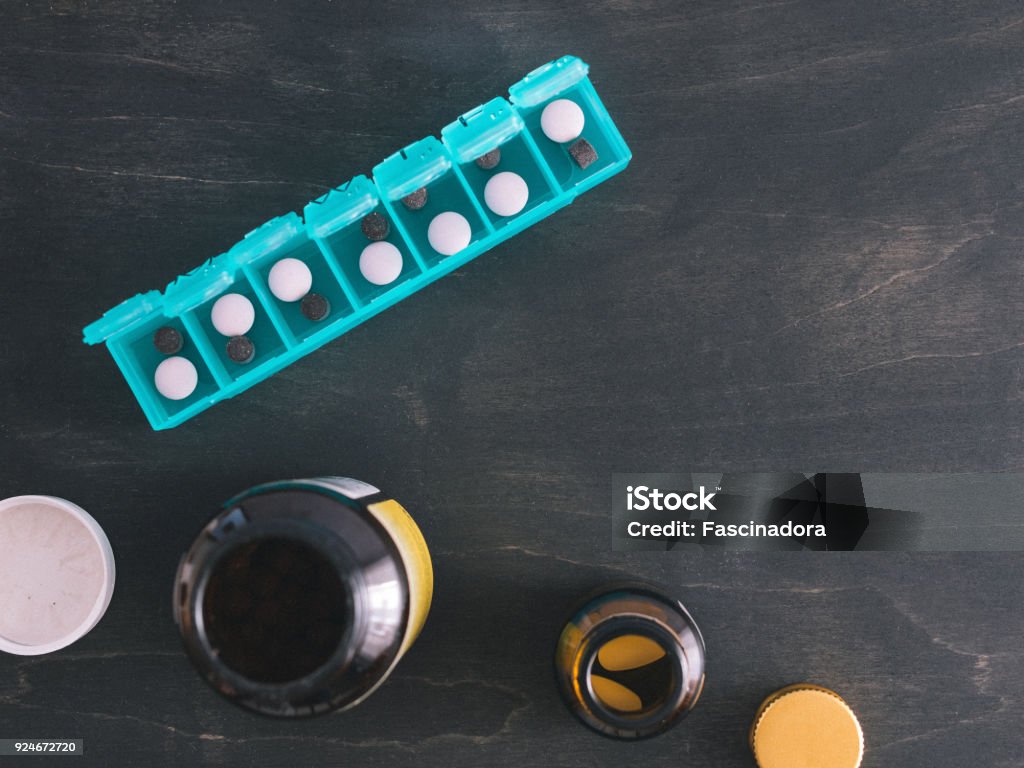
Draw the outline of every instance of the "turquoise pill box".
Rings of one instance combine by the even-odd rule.
[[[220,401],[241,392],[566,205],[583,192],[622,170],[631,158],[630,151],[590,82],[586,63],[568,55],[535,70],[509,89],[509,99],[498,97],[470,111],[441,130],[441,141],[431,136],[411,144],[373,168],[372,179],[360,175],[306,205],[301,215],[292,212],[264,223],[227,251],[170,283],[165,290],[136,295],[113,308],[83,330],[86,344],[106,343],[154,429],[174,427]],[[227,292],[245,295],[255,308],[255,319],[247,335],[256,353],[243,364],[230,357],[210,317],[216,299]],[[305,262],[312,276],[312,291],[328,300],[331,314],[323,320],[310,320],[297,303],[277,300],[267,278],[274,264],[287,256]],[[165,357],[154,344],[154,332],[167,327],[180,333],[181,349],[175,353],[193,363],[198,377],[191,394],[174,401],[158,393],[153,374]],[[369,282],[360,270],[360,254],[369,243],[360,223],[371,213],[378,213],[390,223],[386,240],[402,254],[400,274],[385,286]],[[543,108],[556,99],[573,100],[584,113],[582,136],[593,150],[584,163],[574,159],[569,146],[549,139],[540,126]],[[530,194],[524,208],[513,216],[497,216],[484,202],[484,187],[494,173],[512,170],[526,182]],[[470,243],[453,255],[443,256],[431,246],[427,232],[433,217],[443,211],[456,211],[468,221],[471,230]],[[427,205],[413,211],[401,199],[422,188],[427,190]],[[486,170],[474,161],[497,147],[502,156],[498,167]]]

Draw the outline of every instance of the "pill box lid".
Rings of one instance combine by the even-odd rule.
[[[373,168],[372,176],[381,194],[389,200],[398,200],[427,185],[447,172],[452,166],[451,158],[442,142],[433,136],[428,136],[393,154]]]
[[[162,311],[163,297],[159,291],[154,290],[143,294],[138,294],[125,300],[109,310],[100,318],[83,328],[83,340],[86,344],[93,345],[105,342],[109,338],[142,323],[155,312]]]
[[[306,204],[303,215],[308,234],[312,237],[324,238],[372,212],[379,205],[379,196],[372,182],[365,175],[360,175]]]
[[[292,212],[272,219],[246,234],[244,238],[233,246],[228,252],[230,259],[238,266],[246,265],[270,254],[283,254],[292,250],[307,237],[303,221],[297,213]]]
[[[797,765],[818,768],[860,768],[864,747],[863,733],[855,713],[838,694],[826,688],[808,683],[800,683],[783,688],[769,696],[760,706],[750,733],[750,744],[759,768],[790,768]]]
[[[575,56],[564,56],[538,68],[509,88],[511,102],[519,107],[530,107],[544,102],[573,86],[587,76],[589,69],[587,64]]]
[[[52,496],[28,495],[0,500],[0,651],[20,655],[40,655],[64,648],[88,633],[105,613],[113,592],[115,577],[114,557],[108,539],[95,519],[72,502]]]
[[[238,266],[229,254],[222,254],[208,260],[198,267],[185,274],[178,277],[166,286],[163,297],[163,311],[170,316],[179,315],[202,304],[225,291],[234,283]]]
[[[442,129],[442,137],[445,144],[459,163],[469,163],[503,144],[523,130],[525,124],[519,114],[506,99],[499,97],[465,113],[452,123]]]

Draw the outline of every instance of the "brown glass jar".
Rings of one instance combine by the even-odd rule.
[[[559,637],[555,657],[556,678],[563,697],[572,712],[596,732],[619,739],[641,739],[660,734],[679,722],[695,705],[701,693],[705,676],[705,644],[697,626],[682,604],[646,584],[627,583],[606,587],[584,601],[571,615]]]
[[[249,490],[230,500],[202,531],[180,562],[175,588],[174,613],[187,653],[205,679],[221,694],[242,707],[268,715],[298,717],[345,709],[359,703],[383,682],[417,636],[425,620],[432,596],[432,568],[426,545],[416,524],[400,504],[370,485],[346,478],[320,478],[267,484]]]

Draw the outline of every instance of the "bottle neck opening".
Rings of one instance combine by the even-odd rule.
[[[211,664],[237,685],[244,687],[289,687],[343,666],[356,636],[357,610],[352,568],[334,553],[316,542],[316,533],[298,529],[250,531],[229,544],[209,566],[201,589],[195,594],[194,617]]]

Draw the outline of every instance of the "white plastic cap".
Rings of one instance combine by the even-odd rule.
[[[21,655],[40,655],[64,648],[87,634],[103,616],[112,597],[115,580],[114,556],[107,537],[95,519],[72,502],[52,496],[28,495],[0,500],[0,651]]]

